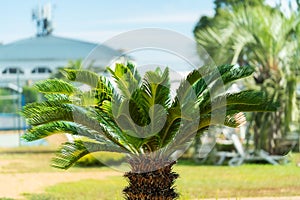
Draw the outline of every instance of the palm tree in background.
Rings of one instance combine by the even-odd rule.
[[[251,75],[255,70],[251,67],[239,67],[231,65],[224,65],[216,67],[204,66],[191,72],[179,85],[175,97],[171,97],[169,74],[168,68],[162,71],[159,67],[154,71],[148,71],[142,78],[136,68],[130,63],[125,65],[117,64],[114,70],[108,69],[114,80],[114,84],[109,82],[107,78],[86,70],[64,69],[63,73],[71,83],[56,79],[50,79],[37,83],[36,87],[40,92],[45,94],[47,101],[29,104],[24,107],[23,114],[31,127],[23,137],[27,142],[43,138],[53,134],[67,133],[77,136],[74,142],[67,142],[62,145],[53,161],[52,166],[66,170],[82,157],[93,152],[103,151],[125,153],[132,170],[124,175],[130,183],[123,191],[126,199],[176,199],[178,195],[173,186],[178,174],[172,171],[172,167],[176,162],[174,155],[178,150],[184,150],[196,134],[201,134],[212,125],[221,124],[232,127],[236,127],[245,122],[241,112],[256,111],[275,111],[278,105],[274,103],[262,92],[251,90],[243,91],[236,93],[219,93],[221,87],[234,81]],[[88,86],[89,90],[78,89],[78,82]]]
[[[255,66],[254,80],[247,84],[249,88],[265,91],[273,100],[282,102],[282,107],[277,112],[271,113],[253,113],[254,137],[256,148],[267,150],[273,154],[276,149],[274,138],[279,138],[284,136],[291,131],[292,122],[297,122],[299,114],[296,104],[296,94],[297,76],[299,76],[299,52],[300,18],[298,12],[291,10],[290,16],[284,15],[279,8],[272,8],[261,3],[256,5],[233,5],[228,8],[219,8],[219,11],[214,18],[209,19],[205,24],[200,20],[194,31],[195,37],[201,48],[205,48],[216,63],[228,63]]]

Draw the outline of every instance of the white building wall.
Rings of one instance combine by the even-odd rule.
[[[56,71],[58,67],[62,67],[66,65],[68,62],[67,60],[61,61],[63,60],[44,61],[42,60],[35,60],[31,61],[10,61],[0,62],[0,81],[2,84],[5,83],[11,83],[18,84],[22,85],[30,83],[33,83],[39,80],[47,79],[49,77],[50,73],[33,73],[33,70],[37,68],[38,67],[44,67],[49,68],[52,72]],[[23,73],[10,74],[8,73],[3,73],[5,69],[6,69],[11,67],[15,67],[20,68]]]

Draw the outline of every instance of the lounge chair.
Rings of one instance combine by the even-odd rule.
[[[235,148],[235,152],[217,152],[216,154],[219,158],[219,159],[216,164],[220,165],[223,164],[223,163],[226,158],[230,158],[229,162],[228,160],[228,165],[233,166],[238,166],[244,163],[244,162],[259,161],[265,161],[269,163],[274,165],[278,165],[280,160],[286,161],[286,157],[284,156],[271,155],[267,152],[263,150],[257,151],[259,152],[254,152],[250,153],[245,151],[241,142],[236,134],[231,134],[231,139]]]

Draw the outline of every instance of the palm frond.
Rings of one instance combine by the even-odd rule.
[[[26,108],[20,113],[27,119],[27,123],[30,125],[36,126],[42,124],[60,120],[64,120],[73,121],[73,114],[72,112],[73,110],[71,105],[67,104],[56,103],[48,101],[49,102],[46,102],[30,104],[24,107]]]
[[[75,82],[79,82],[87,85],[91,87],[93,92],[95,93],[96,99],[99,105],[102,101],[106,100],[110,100],[114,91],[113,87],[106,77],[102,76],[100,76],[97,74],[93,72],[86,70],[85,70],[64,69],[62,71],[65,76],[71,81]]]
[[[232,110],[236,111],[238,110],[242,112],[272,112],[276,111],[280,107],[280,103],[279,102],[267,101],[265,102],[260,103],[262,104],[254,105],[250,105],[240,104],[230,105],[226,107],[228,111]]]
[[[21,137],[27,141],[32,141],[44,138],[51,135],[56,134],[62,134],[66,133],[74,135],[84,136],[95,140],[99,142],[104,142],[108,139],[104,137],[105,136],[99,134],[96,130],[92,130],[86,127],[76,123],[67,121],[54,121],[56,122],[52,122],[45,124],[40,125],[29,129],[28,131]]]
[[[156,104],[159,104],[165,108],[168,108],[170,104],[170,88],[169,71],[167,67],[164,71],[165,72],[161,72],[159,68],[157,68],[156,71],[152,71],[146,72],[145,77],[144,75],[143,83],[141,87],[143,93],[142,96],[144,97],[144,101],[145,105],[148,109],[152,106]]]
[[[196,119],[194,120],[181,119],[179,123],[180,125],[177,130],[175,134],[170,137],[168,136],[166,141],[168,141],[164,147],[164,153],[166,156],[170,156],[173,152],[178,150],[185,151],[196,135],[198,129],[199,123],[199,122],[196,117]]]
[[[211,102],[211,97],[213,97],[217,94],[220,93],[220,89],[224,91],[224,85],[226,85],[232,82],[249,76],[254,72],[254,68],[250,66],[241,66],[243,67],[229,65],[232,66],[229,70],[225,68],[222,67],[224,66],[220,66],[219,69],[224,69],[221,71],[221,77],[218,77],[212,84],[210,88],[206,88],[206,89],[198,98],[200,109],[204,106]]]
[[[132,63],[131,62],[127,62],[126,67],[130,70],[133,75],[135,80],[139,83],[140,83],[141,79],[142,79],[140,75],[137,70],[136,66]]]
[[[131,64],[124,65],[122,64],[116,64],[115,69],[115,70],[110,69],[112,68],[107,68],[108,70],[111,74],[115,81],[118,86],[118,88],[120,91],[123,97],[127,98],[125,99],[130,99],[133,92],[139,87],[140,81],[140,76],[139,76],[137,71],[133,68]]]
[[[179,133],[178,132],[180,128],[182,121],[183,115],[182,117],[181,107],[179,106],[175,107],[171,107],[168,111],[167,119],[165,125],[159,134],[160,142],[160,147],[162,148],[169,144],[173,139],[174,141],[174,136]]]
[[[181,122],[181,121],[180,117],[171,117],[167,119],[166,124],[162,130],[159,137],[160,139],[160,145],[159,143],[160,148],[164,148],[166,146],[172,141],[174,140],[174,138],[177,134],[180,128]]]
[[[77,162],[79,159],[86,155],[91,153],[100,151],[115,152],[123,152],[119,148],[106,143],[100,143],[90,139],[86,139],[82,138],[80,140],[76,140],[73,142],[67,142],[63,144],[56,154],[56,156],[52,161],[52,166],[58,168],[63,169],[67,169]]]
[[[73,85],[62,80],[56,79],[48,79],[48,80],[36,82],[35,86],[39,92],[43,93],[60,94],[73,95],[76,90],[76,89]]]
[[[141,87],[134,91],[129,100],[125,98],[118,106],[114,106],[119,108],[116,116],[122,129],[123,129],[138,137],[143,138],[158,133],[160,129],[164,126],[164,122],[166,121],[166,110],[170,104],[170,86],[168,73],[168,69],[165,69],[162,73],[159,68],[155,71],[151,72],[146,72]]]
[[[111,116],[101,110],[95,110],[90,113],[90,114],[88,118],[91,118],[98,122],[98,124],[101,128],[107,138],[114,143],[126,149],[131,150],[132,153],[136,153],[136,151],[140,146],[142,142],[139,137],[133,137],[131,133],[131,135],[127,134],[125,129],[121,127],[123,126],[122,125],[117,123]]]
[[[61,103],[67,103],[71,102],[70,97],[64,94],[57,94],[47,93],[49,94],[45,94],[44,97],[49,101],[59,101]],[[26,106],[28,106],[27,104]]]
[[[190,102],[192,99],[196,101],[193,103],[196,103],[197,98],[195,94],[194,89],[190,83],[190,82],[186,80],[182,80],[177,90],[176,91],[176,95],[174,99],[174,103],[173,101],[172,106],[174,108],[179,106],[180,107],[181,107]]]
[[[62,69],[61,71],[65,76],[68,80],[75,82],[78,82],[83,83],[92,87],[92,88],[96,88],[100,80],[98,79],[100,79],[99,75],[93,72],[87,70],[69,69]]]
[[[246,119],[243,113],[236,110],[234,111],[228,112],[224,115],[224,114],[220,112],[221,113],[207,114],[201,115],[201,119],[198,127],[197,128],[197,132],[198,134],[203,132],[205,130],[210,126],[219,125],[223,125],[234,128],[238,127],[246,123]]]
[[[219,96],[215,98],[211,101],[208,101],[200,105],[200,112],[201,114],[205,114],[211,112],[213,111],[210,109],[219,109],[219,108],[227,106],[236,104],[245,105],[258,105],[262,102],[268,101],[268,99],[265,93],[263,92],[251,90],[246,90],[236,93],[228,93],[224,95]]]
[[[216,80],[216,82],[211,86],[210,93],[211,91],[213,95],[219,91],[219,88],[232,82],[240,79],[245,78],[251,75],[255,72],[255,69],[253,67],[249,66],[234,66],[234,67],[222,74],[221,79]]]
[[[110,124],[102,118],[103,119],[99,119],[99,112],[95,112],[94,108],[87,109],[77,106],[73,106],[73,114],[74,122],[75,122],[84,126],[92,130],[94,130],[106,137],[109,140],[113,142],[123,148],[126,149],[121,143],[124,143],[125,141],[121,139],[122,133],[121,135],[119,131],[118,126],[110,126],[111,130],[109,132],[107,128]],[[108,119],[112,119],[108,117]]]
[[[166,111],[170,105],[171,101],[170,94],[170,90],[169,71],[167,67],[164,71],[165,72],[161,72],[159,68],[154,72],[147,72],[144,77],[142,86],[141,87],[141,92],[142,100],[137,102],[143,105],[140,106],[149,114],[150,121],[148,128],[146,131],[150,135],[158,133],[163,126],[166,119]]]
[[[76,123],[86,127],[91,130],[95,131],[99,134],[102,134],[103,136],[119,145],[122,148],[127,149],[120,143],[124,143],[127,141],[119,139],[122,135],[119,130],[118,135],[115,135],[115,130],[118,130],[116,123],[115,126],[111,126],[112,131],[107,131],[107,123],[102,124],[96,119],[94,114],[88,110],[79,106],[71,104],[62,104],[58,102],[52,103],[54,102],[47,101],[45,102],[30,104],[24,109],[23,114],[27,119],[28,124],[36,126],[53,122],[62,121],[76,122]]]
[[[245,113],[238,112],[240,113],[237,113],[233,115],[227,115],[224,121],[224,125],[229,127],[236,128],[241,126],[245,124],[246,122],[246,118],[244,114]]]
[[[199,98],[204,91],[208,88],[208,86],[217,80],[222,78],[226,72],[231,71],[231,69],[235,66],[231,65],[221,65],[216,68],[212,68],[214,69],[207,75],[202,77],[195,83],[193,87],[197,97]]]

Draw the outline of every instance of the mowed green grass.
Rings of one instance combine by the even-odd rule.
[[[238,197],[285,196],[300,196],[300,168],[293,166],[281,166],[259,165],[246,165],[239,167],[233,167],[195,166],[183,166],[179,165],[174,169],[181,175],[176,184],[178,192],[182,195],[180,199],[195,199],[229,197]],[[61,183],[47,188],[44,194],[29,195],[27,199],[41,199],[41,197],[52,199],[71,199],[82,200],[86,199],[93,200],[102,199],[106,200],[117,199],[122,199],[122,190],[126,185],[126,181],[121,177],[111,177],[103,180],[85,180],[69,183]]]
[[[178,172],[180,176],[176,183],[176,188],[181,195],[181,199],[198,199],[209,198],[230,197],[269,196],[300,196],[300,168],[295,164],[300,162],[300,154],[294,154],[292,162],[284,166],[261,165],[253,164],[249,164],[237,167],[221,166],[200,166],[185,162],[180,162],[175,166],[174,171]],[[43,193],[35,194],[24,194],[24,198],[32,200],[45,199],[53,200],[52,199],[96,200],[101,199],[105,200],[122,199],[122,190],[127,184],[123,177],[111,176],[101,180],[87,179],[75,182],[66,182],[47,187]],[[6,169],[1,169],[1,173],[15,173],[30,172],[34,173],[35,171],[46,172],[59,171],[48,166],[53,153],[46,153],[40,154],[36,153],[22,154],[11,153],[9,154],[0,154],[0,160],[10,160],[16,162],[10,166],[10,170]],[[108,171],[113,170],[106,167],[94,168],[82,168],[74,167],[69,171]]]

